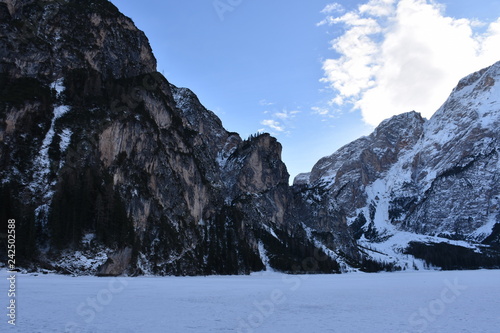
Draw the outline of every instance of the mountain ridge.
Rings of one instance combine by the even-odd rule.
[[[174,86],[156,70],[156,62],[146,36],[107,0],[94,0],[83,3],[75,0],[34,1],[30,0],[1,0],[0,5],[0,25],[5,34],[0,40],[0,169],[1,219],[17,219],[18,259],[24,269],[54,271],[71,274],[126,275],[180,275],[245,274],[270,268],[289,273],[331,273],[424,268],[438,248],[424,249],[422,244],[448,241],[448,245],[479,252],[479,242],[498,245],[498,207],[496,203],[498,162],[497,104],[480,104],[479,96],[490,93],[493,103],[497,87],[498,64],[462,80],[442,110],[454,109],[471,116],[480,105],[480,114],[469,119],[478,126],[466,127],[456,115],[456,127],[438,127],[440,121],[426,121],[415,111],[385,120],[372,134],[357,140],[318,162],[310,175],[299,177],[294,186],[288,186],[289,174],[281,158],[281,144],[267,133],[242,139],[239,134],[226,130],[217,116],[203,106],[191,90]],[[477,182],[478,198],[460,221],[445,222],[446,232],[456,227],[469,233],[470,238],[450,231],[447,240],[435,220],[420,223],[422,214],[435,211],[448,193],[467,203],[468,198],[460,195],[460,185],[467,176]],[[500,263],[483,259],[498,256],[490,247],[472,260],[482,267],[500,267]],[[429,150],[443,131],[465,139],[442,142],[441,155]],[[489,200],[479,193],[487,186],[480,182],[484,165],[488,168]],[[460,218],[460,207],[440,205]],[[486,231],[479,237],[473,237],[470,225]],[[461,105],[461,98],[472,100],[476,96],[476,105]],[[488,225],[479,211],[488,206]],[[7,232],[3,224],[0,234]]]
[[[471,243],[483,242],[496,233],[500,223],[498,178],[499,174],[498,153],[500,134],[497,129],[500,120],[498,100],[499,95],[500,61],[493,65],[463,78],[446,101],[430,120],[419,122],[418,130],[407,132],[405,126],[416,129],[410,122],[397,125],[397,119],[411,116],[416,114],[406,113],[386,120],[369,136],[355,141],[343,147],[333,154],[320,160],[313,168],[310,174],[303,174],[295,180],[295,186],[313,188],[321,185],[326,188],[321,195],[328,198],[330,204],[341,208],[359,244],[390,253],[395,256],[409,246],[412,241],[408,234],[401,240],[398,234],[412,233],[414,241],[434,243],[452,240],[462,241],[461,246],[469,247]],[[366,156],[376,155],[377,146],[372,139],[379,133],[386,133],[388,124],[398,133],[408,133],[410,144],[400,151],[400,155],[379,169],[381,158],[370,161]],[[347,179],[343,179],[342,168],[350,170]],[[372,167],[373,177],[367,176]],[[395,146],[390,144],[386,146],[389,150]],[[352,153],[353,145],[357,153]]]
[[[321,252],[300,227],[287,223],[291,198],[288,183],[289,175],[281,159],[281,145],[267,133],[243,140],[238,134],[226,131],[216,115],[205,109],[191,91],[171,85],[156,69],[156,62],[146,37],[107,0],[94,0],[83,3],[73,0],[36,1],[24,0],[5,0],[0,3],[5,20],[0,23],[7,36],[0,40],[1,103],[0,158],[2,206],[0,212],[1,219],[17,219],[18,261],[21,266],[33,270],[47,269],[65,273],[111,275],[130,274],[178,275],[243,274],[265,269],[263,257],[267,256],[274,267],[284,271],[304,271],[302,259]],[[325,258],[313,270],[335,272],[337,265],[333,259]]]

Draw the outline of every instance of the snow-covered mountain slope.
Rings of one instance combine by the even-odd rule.
[[[482,241],[492,233],[494,224],[500,222],[500,208],[499,204],[500,186],[498,182],[500,171],[499,156],[500,138],[500,63],[462,79],[447,101],[425,125],[423,133],[411,150],[406,152],[381,180],[367,188],[366,192],[376,208],[381,207],[389,222],[403,230],[430,235],[443,235],[457,239]]]
[[[311,173],[299,175],[294,184],[304,192],[322,191],[318,194],[331,207],[336,207],[347,220],[359,244],[376,248],[387,255],[389,248],[402,254],[412,241],[426,243],[447,242],[451,239],[461,241],[455,245],[466,245],[470,242],[498,243],[498,227],[500,223],[500,62],[460,80],[448,99],[430,120],[426,121],[414,112],[399,115],[385,121],[370,135],[357,140],[343,147],[331,156],[321,159],[313,168]]]
[[[345,210],[354,211],[364,206],[367,199],[366,194],[363,189],[386,175],[387,171],[397,162],[404,153],[413,148],[422,133],[425,120],[417,112],[409,112],[392,118],[383,122],[373,133],[366,137],[361,138],[346,145],[330,156],[321,159],[313,168],[310,174],[299,175],[294,183],[298,185],[305,179],[315,186],[321,186],[332,193]]]

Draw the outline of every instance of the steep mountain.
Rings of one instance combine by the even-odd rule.
[[[295,223],[290,208],[293,198],[288,182],[289,175],[281,159],[281,145],[267,133],[244,140],[237,134],[226,131],[217,116],[203,107],[194,93],[188,89],[175,87],[156,71],[156,62],[146,37],[108,1],[46,0],[1,0],[0,5],[0,137],[1,220],[16,219],[17,262],[28,269],[45,269],[78,274],[116,275],[121,274],[239,274],[262,270],[269,266],[285,271],[335,272],[340,270],[339,264],[311,239],[302,225]],[[1,237],[6,235],[6,225],[2,222]],[[307,258],[312,258],[314,265],[302,263]],[[6,256],[3,246],[0,255]]]
[[[408,254],[413,254],[439,266],[447,266],[434,256],[446,257],[446,251],[456,253],[465,251],[462,256],[469,258],[471,267],[484,266],[491,256],[491,266],[499,265],[498,254],[493,255],[487,244],[499,247],[500,213],[499,161],[500,141],[500,62],[460,80],[448,99],[430,120],[426,121],[414,112],[399,115],[385,121],[370,135],[348,144],[332,155],[321,159],[308,174],[299,175],[295,180],[295,187],[307,194],[320,192],[317,196],[321,197],[325,205],[336,207],[337,214],[344,216],[360,246],[366,250],[372,257],[405,265],[408,261],[400,258]],[[467,266],[458,259],[450,259],[449,267]],[[463,248],[485,253],[482,259]],[[323,226],[311,221],[311,226],[323,231]],[[481,264],[475,265],[474,259]]]
[[[298,176],[293,187],[288,185],[289,175],[281,157],[281,144],[267,133],[243,139],[236,133],[227,131],[214,113],[206,109],[190,89],[176,87],[156,71],[156,61],[145,35],[108,0],[0,0],[0,220],[0,242],[6,242],[8,220],[16,219],[16,263],[24,269],[100,275],[141,274],[168,275],[245,274],[270,268],[286,272],[335,273],[355,270],[370,271],[424,268],[426,263],[446,268],[500,267],[498,251],[500,235],[498,169],[500,63],[463,79],[440,110],[428,122],[414,111],[387,119],[370,135],[350,143],[332,155],[319,161],[310,173]],[[6,246],[0,246],[0,266],[7,262]]]

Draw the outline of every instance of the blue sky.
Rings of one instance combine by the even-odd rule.
[[[368,135],[380,121],[397,113],[416,110],[428,117],[438,108],[460,77],[500,60],[500,1],[467,0],[439,1],[413,0],[332,1],[320,0],[193,0],[189,1],[159,0],[112,0],[114,4],[148,36],[158,62],[158,69],[173,84],[193,90],[204,105],[219,116],[227,130],[238,132],[244,138],[259,131],[271,132],[283,144],[283,159],[292,178],[299,173],[309,171],[319,158],[331,154],[343,145],[363,135]]]

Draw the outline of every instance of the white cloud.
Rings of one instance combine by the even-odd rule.
[[[388,16],[392,13],[395,0],[370,0],[365,4],[359,5],[359,13],[366,14],[380,17],[384,16]]]
[[[333,118],[337,117],[342,113],[338,107],[336,108],[332,108],[332,106],[327,107],[323,106],[312,106],[311,109],[312,113],[315,114],[325,117],[329,118]],[[333,103],[328,103],[331,104]]]
[[[323,61],[324,81],[337,93],[332,99],[332,104],[340,105],[348,103],[361,110],[365,122],[375,126],[388,117],[411,110],[420,111],[425,117],[430,117],[444,101],[460,78],[474,71],[500,60],[500,19],[488,25],[486,32],[480,33],[474,31],[482,25],[476,20],[462,19],[447,17],[444,13],[445,7],[435,1],[427,0],[371,0],[359,6],[357,10],[348,12],[338,17],[330,15],[319,24],[342,25],[346,28],[341,35],[332,41],[332,49],[337,53],[337,57]]]
[[[321,12],[321,13],[328,14],[335,12],[337,12],[339,13],[344,11],[344,7],[341,4],[337,3],[331,3],[333,4],[328,4]]]
[[[267,101],[266,99],[263,99],[259,101],[259,105],[264,106],[271,106],[275,104],[275,103]]]
[[[287,119],[289,118],[289,114],[285,112],[277,112],[279,113],[275,113],[275,116],[280,119]]]
[[[281,112],[278,112],[274,114],[275,117],[283,120],[287,120],[295,117],[301,111],[296,110],[292,111],[289,111],[285,109]]]
[[[310,109],[314,112],[313,113],[321,115],[328,115],[329,111],[329,109],[328,108],[320,107],[313,107]]]
[[[267,126],[272,129],[279,132],[284,132],[285,130],[284,126],[283,126],[277,121],[270,119],[266,119],[268,120],[263,120],[261,123],[262,125]]]
[[[272,131],[289,134],[288,128],[293,128],[295,119],[301,111],[297,110],[288,111],[287,109],[283,109],[282,111],[278,112],[274,112],[271,116],[272,119],[266,119],[261,121],[261,125],[264,125],[270,128],[272,134]],[[271,112],[267,111],[264,113],[268,114]]]

